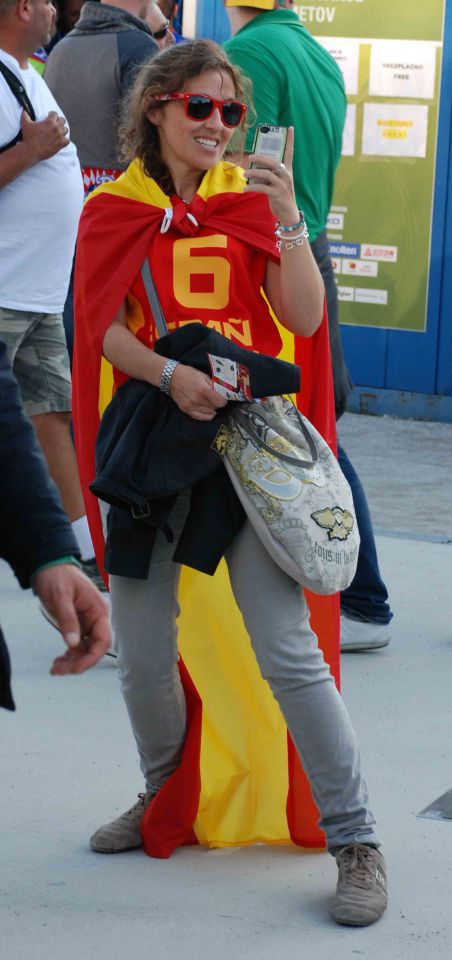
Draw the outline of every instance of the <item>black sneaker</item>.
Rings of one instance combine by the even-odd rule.
[[[94,584],[101,592],[108,592],[101,574],[98,567],[96,559],[94,558],[89,560],[81,561],[81,568],[84,573]]]

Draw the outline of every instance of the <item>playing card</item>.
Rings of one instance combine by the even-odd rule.
[[[250,401],[253,399],[250,389],[250,377],[249,370],[246,366],[227,359],[208,354],[209,361],[212,373],[212,383],[214,390],[228,400],[239,401]]]

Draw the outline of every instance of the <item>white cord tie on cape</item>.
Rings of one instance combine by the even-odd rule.
[[[162,234],[168,232],[173,218],[173,208],[165,208],[164,216],[161,224],[160,231]]]
[[[173,218],[173,208],[165,208],[164,214],[160,229],[160,233],[164,233],[168,232],[172,222]],[[199,226],[198,222],[193,214],[188,211],[186,215],[195,227]]]

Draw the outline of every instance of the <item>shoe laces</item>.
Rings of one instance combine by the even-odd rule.
[[[364,889],[368,888],[372,885],[373,873],[373,866],[376,850],[368,845],[360,844],[350,844],[339,851],[339,864],[340,870],[346,880],[356,886]]]
[[[130,819],[131,816],[137,816],[142,817],[144,812],[153,796],[152,794],[144,793],[138,793],[138,800],[129,810],[124,813],[120,819]]]

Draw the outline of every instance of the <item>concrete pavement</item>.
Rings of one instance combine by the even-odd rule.
[[[329,918],[328,903],[335,885],[336,869],[332,857],[291,847],[214,850],[183,848],[166,861],[151,860],[139,851],[111,857],[91,854],[86,841],[94,828],[132,803],[140,785],[132,739],[117,685],[116,669],[108,657],[96,669],[80,678],[50,678],[47,670],[59,644],[57,636],[40,616],[32,595],[20,591],[6,565],[0,565],[0,617],[13,654],[16,715],[2,712],[1,855],[0,945],[2,960],[119,960],[151,957],[156,960],[195,960],[214,954],[217,960],[288,960],[293,957],[381,960],[440,960],[451,957],[452,823],[415,818],[418,812],[452,785],[451,627],[452,491],[448,474],[452,448],[452,426],[346,415],[340,429],[342,440],[367,489],[378,536],[379,555],[395,615],[391,646],[372,654],[349,654],[342,657],[343,693],[359,735],[366,774],[389,866],[390,908],[380,923],[365,929],[338,928]]]

